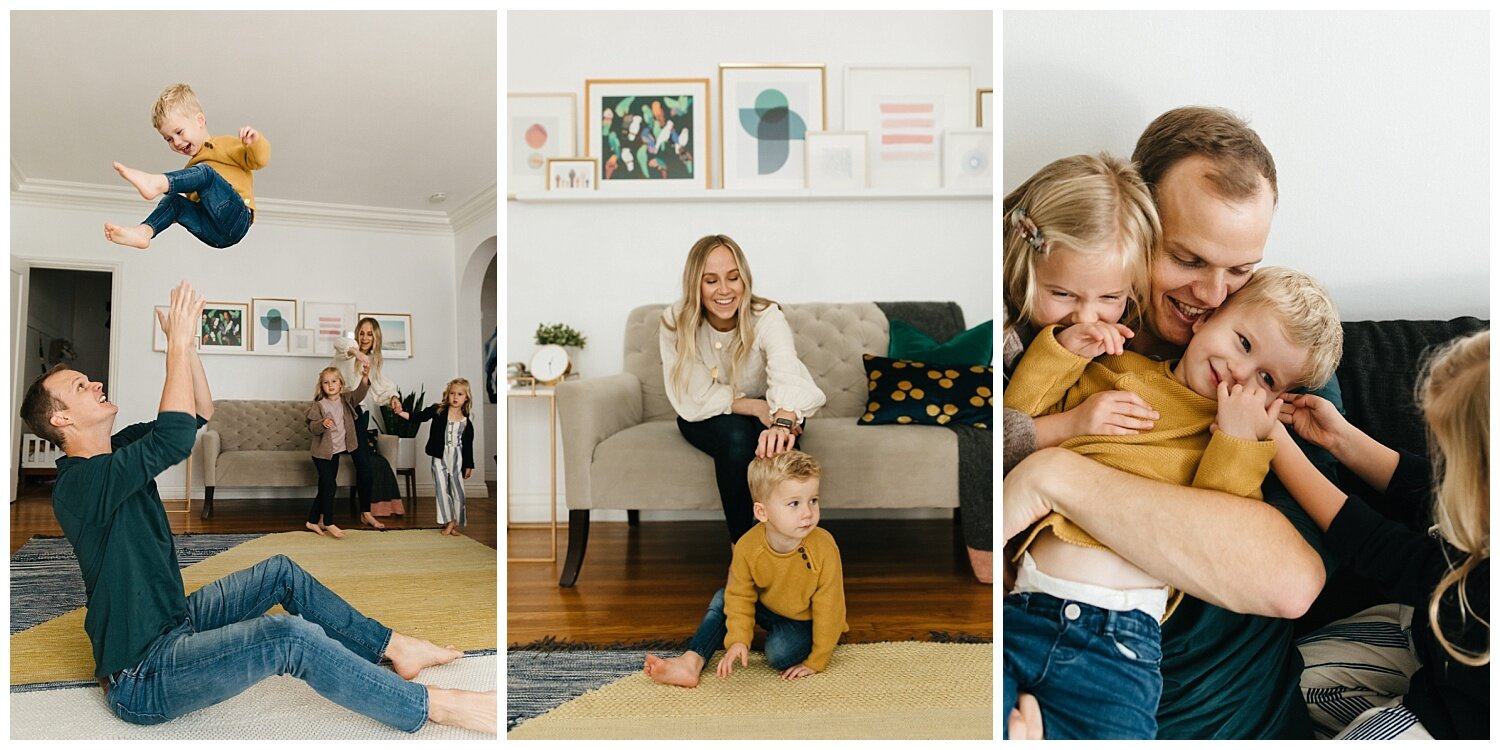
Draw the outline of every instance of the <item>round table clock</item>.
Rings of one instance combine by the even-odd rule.
[[[529,367],[531,373],[538,383],[545,385],[554,385],[562,380],[571,369],[571,362],[567,351],[561,346],[554,344],[547,344],[538,348],[530,360]]]

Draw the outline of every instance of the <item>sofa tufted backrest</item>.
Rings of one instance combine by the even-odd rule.
[[[206,428],[220,433],[222,451],[249,450],[310,450],[312,436],[308,430],[305,414],[312,403],[310,399],[301,401],[279,400],[216,400],[214,414]]]
[[[781,305],[793,334],[798,355],[828,400],[817,416],[857,418],[863,412],[868,393],[862,357],[866,353],[884,356],[889,348],[889,324],[884,313],[873,303],[804,303]],[[626,323],[624,369],[636,375],[642,383],[644,420],[674,419],[675,413],[666,397],[659,343],[659,321],[664,305],[654,304],[636,308],[630,314]]]

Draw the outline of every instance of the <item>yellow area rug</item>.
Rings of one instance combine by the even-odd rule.
[[[700,686],[693,690],[656,684],[641,672],[583,695],[508,731],[507,739],[991,739],[993,735],[993,644],[893,643],[840,645],[826,672],[796,681],[784,681],[766,664],[763,652],[751,651],[749,667],[737,667],[729,679],[719,680],[713,673],[717,658],[706,668]]]
[[[286,555],[363,613],[398,631],[468,651],[497,648],[496,584],[498,552],[467,537],[444,536],[435,530],[347,531],[344,539],[336,540],[303,531],[271,534],[252,540],[181,570],[189,594],[206,584],[280,553]],[[83,628],[85,610],[80,608],[10,637],[11,685],[92,680],[94,668],[90,643]]]

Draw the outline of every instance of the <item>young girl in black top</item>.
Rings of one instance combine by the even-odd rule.
[[[1326,399],[1301,395],[1285,405],[1281,420],[1305,439],[1326,448],[1371,486],[1408,511],[1405,526],[1386,518],[1357,497],[1347,496],[1313,468],[1283,428],[1278,430],[1274,471],[1325,534],[1326,548],[1361,575],[1381,584],[1403,611],[1393,624],[1386,618],[1388,636],[1406,630],[1400,626],[1409,617],[1409,642],[1386,644],[1367,634],[1361,646],[1367,655],[1395,645],[1396,667],[1410,681],[1404,688],[1392,669],[1363,663],[1356,657],[1309,661],[1302,683],[1313,717],[1325,731],[1347,739],[1397,738],[1478,739],[1489,737],[1489,514],[1489,331],[1484,331],[1449,343],[1430,359],[1417,390],[1416,401],[1426,418],[1432,461],[1384,446],[1348,423]],[[1363,621],[1369,635],[1380,630],[1369,610],[1350,619]],[[1373,688],[1382,673],[1398,680],[1394,687]],[[1308,687],[1313,674],[1324,682],[1333,687]],[[1433,498],[1430,515],[1423,510],[1429,493]]]

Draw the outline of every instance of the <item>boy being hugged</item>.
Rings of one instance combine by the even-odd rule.
[[[731,675],[736,658],[746,667],[755,623],[767,630],[765,645],[767,662],[787,680],[802,678],[825,670],[840,636],[848,630],[840,554],[831,534],[818,527],[820,465],[811,455],[795,450],[752,461],[747,474],[757,524],[735,543],[727,588],[718,590],[686,653],[667,659],[648,654],[643,671],[656,682],[696,688],[702,668],[721,642],[727,650],[715,671],[721,679]]]
[[[113,243],[146,250],[152,239],[174,224],[179,224],[208,245],[221,249],[235,245],[245,236],[254,219],[253,171],[263,168],[269,162],[270,148],[265,138],[251,126],[242,127],[236,135],[209,136],[206,117],[191,87],[178,83],[164,89],[153,108],[152,124],[173,151],[190,157],[185,168],[163,174],[148,173],[113,162],[114,169],[148,201],[165,195],[143,223],[132,228],[105,223],[105,237]]]

